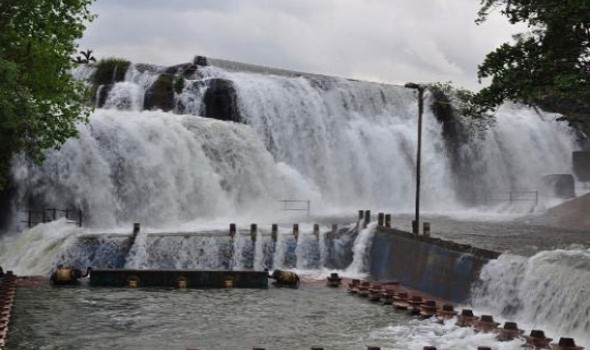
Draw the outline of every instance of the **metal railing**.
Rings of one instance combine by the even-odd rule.
[[[26,223],[29,228],[41,223],[45,223],[57,220],[61,218],[65,218],[68,223],[76,224],[80,227],[82,227],[83,218],[83,214],[81,210],[67,209],[66,210],[53,208],[47,208],[40,210],[26,210],[23,212],[27,213],[27,219],[20,222]]]
[[[501,196],[496,197],[485,196],[484,200],[487,205],[491,202],[508,202],[510,203],[527,201],[535,203],[535,207],[539,202],[539,190],[522,190],[518,191],[514,189],[513,191],[501,192],[495,192]]]
[[[307,217],[308,221],[310,219],[311,207],[311,201],[309,200],[300,200],[290,199],[286,199],[284,200],[279,200],[280,203],[282,203],[281,211],[304,211],[307,213]]]

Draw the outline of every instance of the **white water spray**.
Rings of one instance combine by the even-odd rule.
[[[58,256],[69,247],[76,242],[78,235],[84,232],[83,229],[69,223],[64,218],[56,221],[44,224],[40,224],[15,236],[4,236],[0,241],[0,265],[6,270],[13,270],[16,275],[48,275],[54,268],[58,260]]]
[[[353,248],[353,260],[349,267],[345,270],[347,275],[364,275],[367,271],[367,267],[368,255],[374,234],[377,226],[377,221],[369,224],[366,228],[361,229],[358,235],[355,240]],[[363,225],[362,224],[359,220],[359,225]]]
[[[590,343],[590,303],[588,296],[590,285],[590,249],[565,250],[543,251],[529,258],[506,254],[499,257],[499,259],[490,261],[483,269],[480,276],[482,283],[474,290],[472,303],[475,308],[514,320],[536,329],[543,329],[551,335],[572,336],[580,343]]]

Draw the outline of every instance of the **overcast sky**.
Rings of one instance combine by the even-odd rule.
[[[92,48],[97,58],[117,56],[136,62],[171,65],[190,61],[196,54],[279,68],[389,83],[451,81],[456,85],[479,90],[476,71],[486,54],[502,43],[511,40],[511,34],[523,28],[517,28],[498,15],[493,15],[487,22],[478,26],[474,23],[481,0],[97,0],[91,9],[99,16],[88,28],[85,36],[79,43],[81,49]]]

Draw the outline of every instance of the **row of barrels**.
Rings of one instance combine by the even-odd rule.
[[[375,283],[354,279],[348,282],[347,291],[350,295],[357,295],[370,301],[383,304],[397,310],[425,319],[434,318],[441,323],[455,319],[456,324],[461,327],[472,327],[475,332],[488,333],[495,333],[497,341],[509,341],[519,338],[525,341],[524,347],[532,349],[569,350],[583,350],[583,347],[576,345],[573,338],[561,337],[557,343],[550,343],[553,339],[545,336],[544,330],[532,330],[529,335],[524,335],[525,331],[518,328],[517,322],[505,322],[501,328],[499,323],[494,321],[493,316],[487,315],[475,316],[471,309],[462,309],[461,312],[456,311],[452,304],[445,304],[432,300],[425,300],[420,294],[410,294],[402,288],[397,281],[385,283]],[[340,287],[341,279],[336,273],[332,273],[327,279],[327,285],[331,287]],[[437,350],[432,346],[425,346],[423,350]],[[479,346],[478,350],[492,349],[487,346]],[[375,347],[370,349],[379,349]]]
[[[16,277],[11,271],[7,271],[6,274],[0,271],[0,342],[0,348],[3,348],[7,337],[8,327],[11,315],[12,308],[14,300],[16,288]]]

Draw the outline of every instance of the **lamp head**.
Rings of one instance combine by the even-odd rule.
[[[409,82],[405,84],[404,87],[414,89],[422,89],[423,87],[422,85],[415,83]]]

